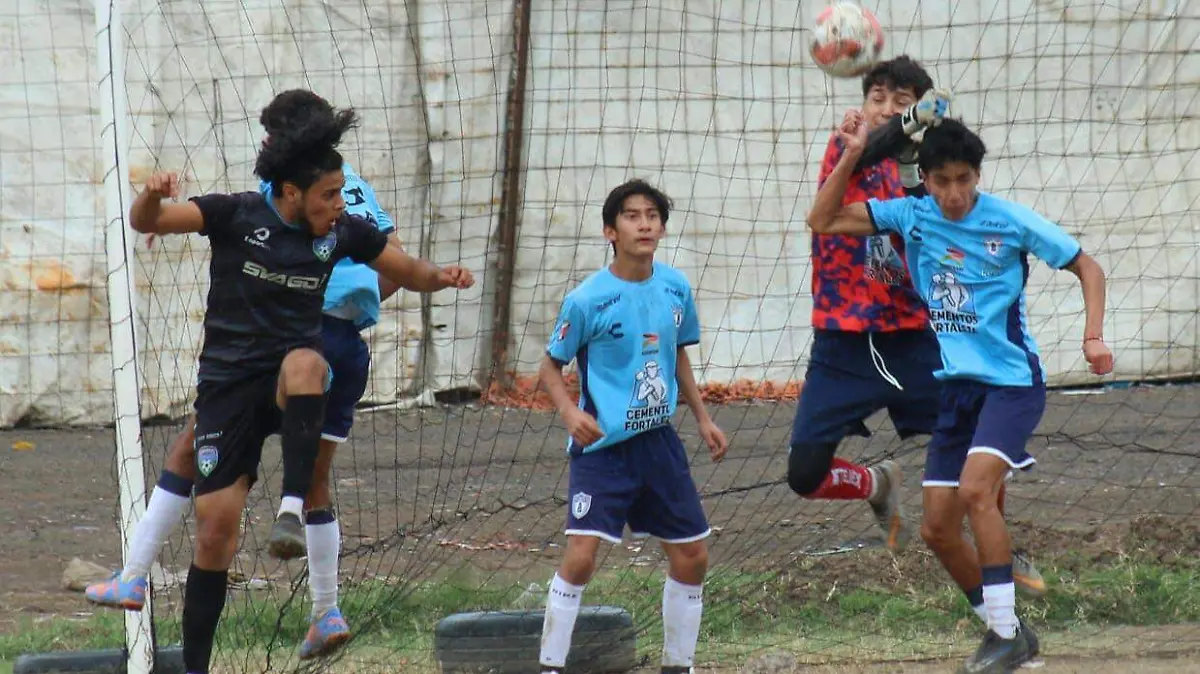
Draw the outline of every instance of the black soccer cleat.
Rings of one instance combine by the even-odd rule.
[[[689,666],[663,666],[661,669],[661,674],[694,674],[693,668]]]
[[[959,674],[1008,674],[1016,670],[1031,658],[1028,639],[1025,630],[1019,629],[1013,639],[1004,639],[989,629],[977,651],[964,664],[959,670]]]
[[[268,548],[269,554],[276,559],[287,560],[298,558],[304,555],[306,551],[305,529],[299,518],[291,513],[282,513],[277,518],[272,527]]]

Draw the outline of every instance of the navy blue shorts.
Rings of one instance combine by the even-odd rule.
[[[594,536],[613,543],[620,543],[627,524],[634,537],[653,536],[667,543],[684,543],[702,540],[709,535],[710,529],[697,489],[690,473],[685,449],[674,428],[668,425],[649,430],[617,444],[571,457],[569,471],[569,502],[566,535]]]
[[[927,453],[923,487],[957,487],[968,455],[980,453],[994,455],[1006,461],[1012,469],[1031,469],[1036,460],[1027,451],[1027,444],[1041,420],[1046,404],[1046,390],[1044,386],[1018,387],[995,386],[967,380],[952,380],[944,383],[938,421]]]
[[[793,423],[791,446],[840,442],[847,435],[870,436],[865,420],[879,410],[886,409],[900,438],[931,433],[936,424],[941,384],[932,374],[942,366],[939,346],[933,331],[909,330],[881,333],[856,333],[815,329],[809,363]]]
[[[370,367],[370,352],[359,331],[352,321],[327,316],[323,316],[323,354],[330,367],[332,379],[328,392],[324,425],[322,431],[322,439],[341,443],[347,440],[353,423],[355,407],[365,393]]]

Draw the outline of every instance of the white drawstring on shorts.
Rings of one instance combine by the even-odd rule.
[[[901,391],[904,390],[897,378],[890,373],[883,357],[876,348],[873,342],[873,333],[868,332],[868,343],[872,361],[877,371],[883,379]]]

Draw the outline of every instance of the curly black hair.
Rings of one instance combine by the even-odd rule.
[[[903,55],[878,63],[862,77],[862,93],[865,98],[873,87],[880,86],[894,90],[910,88],[916,97],[920,98],[929,90],[933,88],[932,78],[918,62],[907,55]]]
[[[295,124],[305,117],[315,114],[333,115],[336,111],[329,102],[311,90],[303,89],[293,89],[278,94],[261,112],[259,120],[264,129],[270,134]]]
[[[278,193],[284,181],[292,183],[305,191],[325,173],[343,170],[343,159],[337,149],[344,134],[359,123],[354,109],[336,110],[322,98],[309,91],[293,90],[279,94],[261,113],[260,122],[268,132],[268,137],[264,140],[256,161],[254,172]]]
[[[983,140],[959,120],[954,118],[946,118],[937,126],[926,129],[918,149],[918,164],[921,170],[926,173],[943,167],[954,162],[964,162],[976,171],[980,169],[987,150]]]

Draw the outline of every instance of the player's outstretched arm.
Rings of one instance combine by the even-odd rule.
[[[385,301],[393,295],[400,289],[400,285],[379,274],[378,281],[381,302]],[[388,235],[388,245],[395,248],[401,252],[405,252],[403,245],[394,229]]]
[[[690,360],[685,347],[679,346],[677,350],[676,369],[676,379],[680,393],[697,421],[701,437],[709,448],[711,457],[714,462],[718,462],[725,456],[728,446],[728,442],[724,434],[711,417],[704,403],[695,378]]]
[[[201,232],[205,226],[204,217],[199,207],[193,202],[162,204],[163,199],[175,199],[180,191],[176,173],[167,172],[153,174],[147,181],[143,190],[135,200],[130,210],[130,226],[139,233],[155,235]]]
[[[545,354],[539,369],[539,380],[542,387],[549,394],[554,405],[565,425],[569,434],[579,446],[586,447],[599,440],[603,435],[595,418],[578,407],[571,397],[562,373],[562,365],[548,354]]]
[[[1083,352],[1094,374],[1103,375],[1111,372],[1114,365],[1113,355],[1103,339],[1103,325],[1106,297],[1106,278],[1102,267],[1095,259],[1081,251],[1074,261],[1065,268],[1080,279],[1085,308],[1085,325],[1083,339]]]
[[[837,133],[844,145],[843,154],[818,191],[807,217],[807,221],[811,229],[818,234],[870,235],[876,233],[865,204],[859,203],[842,206],[846,190],[855,167],[864,150],[867,136],[867,126],[861,110],[848,110]]]
[[[410,256],[402,250],[389,244],[383,250],[368,266],[400,287],[417,292],[428,293],[448,288],[466,289],[474,285],[474,279],[470,272],[464,268],[455,265],[440,267],[428,261]]]

